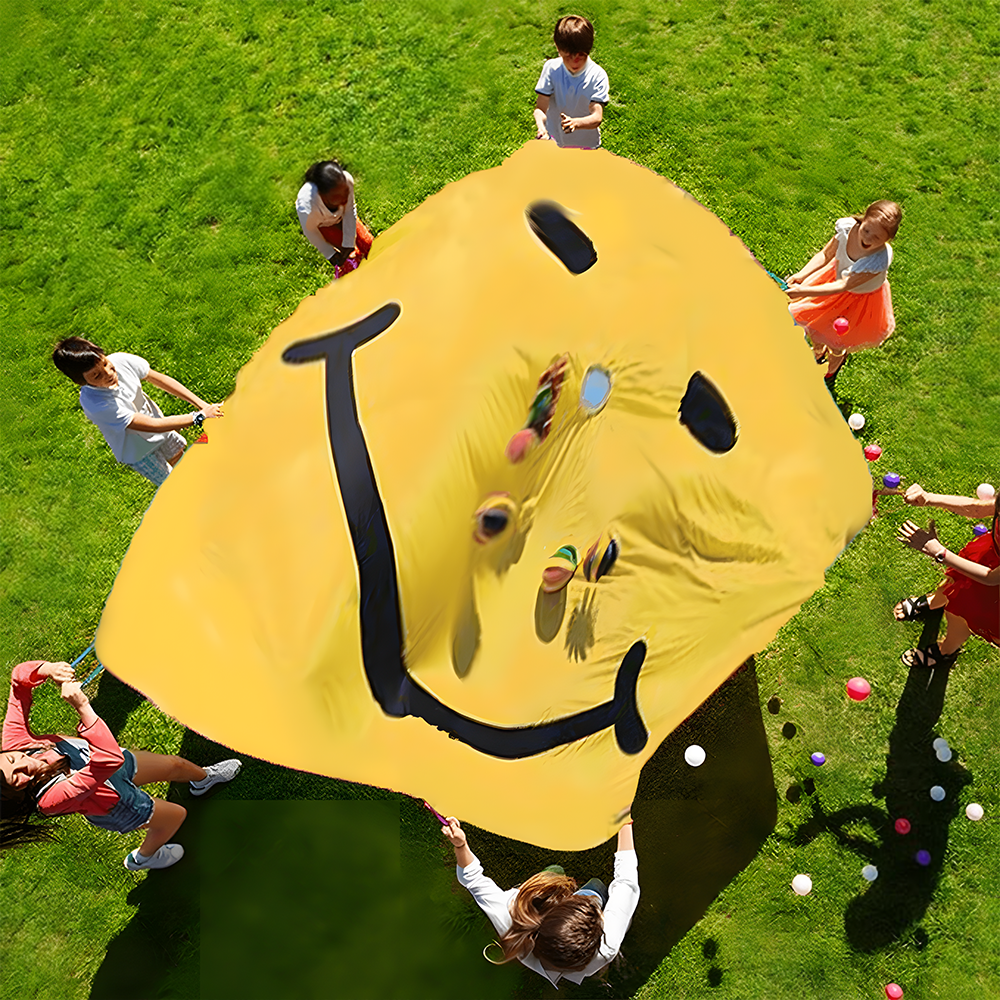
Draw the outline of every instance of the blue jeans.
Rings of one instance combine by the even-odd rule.
[[[113,832],[127,833],[145,825],[151,818],[154,804],[152,798],[142,789],[131,783],[137,768],[136,759],[131,751],[123,750],[125,762],[107,781],[119,794],[120,800],[106,815],[87,815],[86,818],[91,824]]]

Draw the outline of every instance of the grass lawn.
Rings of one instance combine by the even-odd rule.
[[[598,32],[594,57],[611,75],[603,145],[671,178],[717,214],[772,271],[792,272],[831,236],[833,220],[884,196],[905,207],[891,276],[898,331],[882,348],[854,357],[836,381],[837,405],[868,418],[860,438],[884,446],[876,474],[893,469],[935,491],[970,494],[981,481],[1000,483],[997,280],[1000,5],[901,0],[802,6],[767,0],[595,0],[577,9],[542,3],[457,0],[274,3],[166,0],[112,4],[29,0],[0,9],[0,197],[4,392],[0,398],[0,673],[27,658],[70,659],[90,643],[117,569],[153,489],[114,458],[47,357],[55,340],[74,334],[140,354],[211,401],[231,393],[237,373],[274,326],[331,276],[302,237],[291,205],[307,164],[335,153],[356,177],[360,213],[377,235],[450,180],[496,165],[531,136],[532,91],[557,15],[573,10],[591,16]],[[141,839],[102,833],[75,816],[60,823],[61,841],[2,859],[2,997],[421,997],[588,996],[782,998],[878,997],[895,980],[910,1000],[1000,996],[1000,768],[998,651],[973,637],[950,675],[905,670],[897,656],[920,637],[920,626],[893,623],[892,603],[935,586],[937,567],[893,541],[903,506],[894,500],[829,570],[826,585],[755,659],[759,701],[778,794],[777,825],[751,863],[661,948],[658,967],[625,962],[602,984],[552,991],[534,974],[482,960],[490,929],[455,882],[447,850],[427,813],[406,797],[248,761],[241,779],[192,809],[180,837],[190,854],[173,872],[136,877],[120,861]],[[94,704],[124,745],[212,760],[226,755],[109,676],[101,677]],[[36,698],[36,730],[70,730],[71,716],[51,690]],[[517,847],[477,834],[500,859],[499,881],[520,882]],[[956,550],[972,537],[969,523],[941,513],[940,537]],[[904,812],[924,824],[922,845],[897,837],[888,818]],[[860,706],[846,701],[843,681],[858,673],[871,680],[874,695]],[[636,826],[642,867],[670,848]],[[798,899],[788,885],[798,871],[812,874],[814,893]],[[937,734],[949,739],[955,758],[942,765],[929,747]],[[912,865],[912,851],[924,844],[933,855],[926,870]],[[683,909],[682,901],[646,895],[642,905]],[[987,809],[978,825],[964,818],[970,800]],[[933,783],[949,793],[938,807],[925,794]],[[859,873],[867,862],[882,872],[870,886]],[[169,642],[170,621],[149,642]]]

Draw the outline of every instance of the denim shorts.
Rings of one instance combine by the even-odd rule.
[[[166,434],[165,440],[153,450],[137,461],[132,463],[126,463],[158,487],[165,481],[171,470],[171,466],[167,463],[167,458],[176,454],[178,450],[183,450],[187,444],[185,438],[176,431],[171,431]]]
[[[148,823],[152,815],[154,805],[153,800],[146,792],[132,783],[137,766],[134,754],[128,750],[123,750],[124,764],[106,781],[119,793],[120,801],[105,815],[87,815],[86,818],[91,824],[113,832],[128,833]]]

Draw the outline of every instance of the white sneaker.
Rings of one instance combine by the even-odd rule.
[[[237,776],[241,769],[243,763],[237,759],[230,759],[205,768],[207,777],[198,781],[189,782],[190,791],[193,796],[202,796],[216,784],[228,782]]]
[[[138,850],[133,851],[124,858],[124,867],[131,871],[140,871],[150,869],[159,869],[169,867],[181,860],[184,855],[184,848],[179,844],[169,843],[162,846],[147,860],[143,862],[139,860]]]

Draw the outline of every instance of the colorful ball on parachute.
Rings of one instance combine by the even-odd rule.
[[[900,474],[893,472],[883,475],[883,483],[886,488],[894,489],[899,487],[901,480]]]
[[[849,331],[849,323],[847,319],[843,317],[837,317],[833,323],[833,327],[836,333],[843,336]]]
[[[991,484],[985,483],[980,483],[976,489],[976,494],[979,499],[984,500],[989,500],[994,498],[996,494],[996,490]]]
[[[864,449],[864,455],[867,461],[876,461],[882,454],[882,448],[877,444],[866,445]]]
[[[848,419],[848,424],[851,429],[855,431],[861,430],[865,424],[865,419],[863,415],[859,413],[852,413]]]

